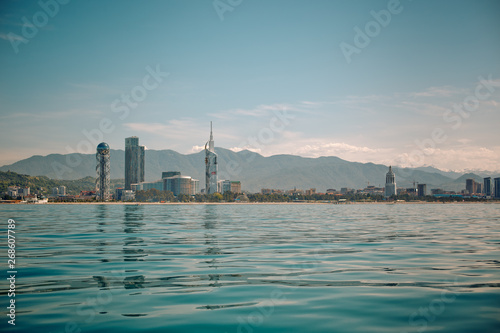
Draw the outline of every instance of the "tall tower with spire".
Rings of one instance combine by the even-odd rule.
[[[395,175],[393,171],[392,170],[392,166],[390,166],[389,169],[388,173],[386,175],[385,194],[386,197],[389,197],[393,195],[396,195],[396,186]]]
[[[218,175],[217,156],[215,150],[212,129],[212,122],[210,122],[210,137],[209,141],[205,145],[205,151],[206,157],[205,155],[206,173],[206,181],[205,194],[212,194],[217,192]]]

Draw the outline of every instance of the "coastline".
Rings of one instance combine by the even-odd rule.
[[[5,205],[127,205],[131,206],[154,205],[365,205],[379,204],[386,205],[409,205],[436,204],[440,205],[445,204],[500,204],[500,201],[497,200],[488,202],[483,201],[481,202],[468,201],[458,202],[428,202],[424,201],[402,202],[344,202],[340,203],[334,202],[167,202],[163,203],[157,202],[52,202],[41,204],[22,203],[14,204],[9,204],[5,203]]]

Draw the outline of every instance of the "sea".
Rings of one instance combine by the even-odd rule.
[[[220,332],[224,333],[259,332],[500,332],[500,204],[399,204],[217,204],[109,205],[103,204],[1,205],[1,285],[0,305],[2,309],[0,332]],[[15,227],[15,265],[8,268],[8,224]],[[12,316],[11,300],[15,300],[14,322]],[[15,295],[8,296],[13,286]]]

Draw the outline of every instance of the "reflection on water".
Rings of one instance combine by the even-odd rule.
[[[108,218],[107,213],[108,209],[109,209],[107,205],[96,205],[96,228],[98,232],[105,232],[106,228],[107,218]]]
[[[134,276],[126,277],[124,280],[124,287],[127,289],[131,289],[144,288],[143,284],[145,283],[145,279],[144,275],[137,275],[139,276]]]
[[[3,220],[16,217],[18,273],[16,297],[18,320],[15,328],[0,323],[0,331],[25,332],[64,332],[69,322],[82,332],[135,331],[158,332],[333,332],[417,332],[422,330],[446,332],[495,331],[499,328],[500,288],[500,210],[499,205],[360,205],[344,206],[322,205],[140,205],[75,205],[21,206],[22,212],[9,206],[0,207]]]
[[[142,227],[145,223],[143,222],[144,216],[144,209],[142,206],[130,205],[124,205],[123,207],[125,212],[124,217],[124,232],[128,234],[135,233],[142,233]],[[124,261],[143,261],[148,255],[145,250],[145,248],[147,245],[141,237],[127,237],[124,239],[123,254]]]
[[[143,219],[144,221],[144,207],[140,205],[124,205],[124,220],[123,218],[124,227],[123,231],[126,233],[134,233],[140,231],[140,229],[144,224]]]
[[[221,255],[221,249],[219,248],[216,233],[217,222],[218,218],[217,211],[217,207],[214,205],[204,205],[205,211],[203,216],[204,220],[203,226],[206,230],[204,235],[206,248],[205,255],[209,257],[204,261],[209,265],[207,266],[217,272],[218,267],[217,264],[217,255]],[[207,274],[210,282],[209,286],[214,287],[219,287],[220,274],[215,274]]]

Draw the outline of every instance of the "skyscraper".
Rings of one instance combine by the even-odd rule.
[[[144,167],[145,147],[139,145],[139,138],[134,136],[125,139],[125,190],[130,190],[132,184],[144,182]]]
[[[500,198],[500,178],[494,178],[494,197],[496,198]]]
[[[427,195],[427,185],[425,184],[418,184],[418,195],[419,197],[423,197]]]
[[[107,143],[101,142],[97,147],[96,158],[97,162],[96,171],[97,175],[96,186],[97,199],[100,201],[108,201],[110,193],[110,149]]]
[[[474,179],[470,178],[468,179],[466,179],[466,191],[467,191],[469,195],[475,194],[477,191],[477,183]]]
[[[388,173],[386,175],[385,194],[386,197],[389,197],[393,195],[396,195],[396,188],[395,175],[393,171],[392,172],[392,168],[390,165]]]
[[[487,196],[491,196],[492,194],[492,179],[491,177],[488,177],[484,178],[484,187],[483,191],[486,197]]]
[[[205,145],[205,150],[206,158],[205,156],[206,172],[206,181],[205,194],[212,194],[217,192],[218,178],[217,153],[216,155],[215,151],[212,130],[212,121],[210,124],[210,137],[209,141]]]

